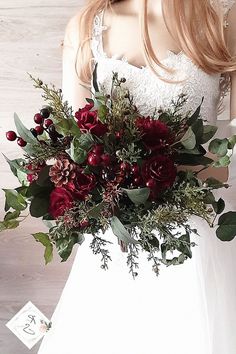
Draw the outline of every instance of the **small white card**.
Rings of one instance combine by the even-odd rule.
[[[51,327],[51,322],[47,318],[34,304],[29,301],[13,318],[6,323],[6,325],[26,346],[30,349],[40,340]]]

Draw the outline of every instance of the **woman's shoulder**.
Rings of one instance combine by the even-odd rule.
[[[64,33],[64,43],[71,46],[77,46],[79,42],[79,22],[83,12],[82,13],[82,9],[80,9],[71,17],[70,17],[66,25]]]

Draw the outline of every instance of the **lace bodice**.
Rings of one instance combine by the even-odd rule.
[[[165,78],[173,80],[180,80],[187,79],[182,83],[167,83],[158,78],[151,70],[148,66],[137,67],[128,62],[126,56],[113,55],[112,57],[108,57],[103,48],[103,43],[102,32],[108,28],[103,25],[103,10],[95,15],[93,26],[92,37],[90,41],[94,65],[97,61],[97,78],[100,89],[107,93],[110,93],[111,85],[112,72],[117,71],[120,77],[124,76],[127,80],[125,84],[129,89],[134,98],[134,103],[138,108],[141,114],[146,115],[151,115],[155,107],[164,109],[170,106],[171,100],[175,100],[182,93],[188,94],[188,100],[182,109],[183,113],[189,110],[195,110],[201,102],[203,95],[204,99],[201,110],[202,117],[210,122],[215,123],[217,116],[217,108],[219,100],[222,94],[220,87],[221,74],[208,74],[200,68],[182,51],[178,54],[168,51],[165,59],[161,61],[164,65],[178,70],[174,74],[168,73],[161,68],[157,68],[158,72]],[[236,0],[221,0],[225,15]]]

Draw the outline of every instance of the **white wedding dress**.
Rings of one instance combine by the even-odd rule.
[[[103,237],[113,242],[109,247],[112,259],[107,270],[100,269],[101,257],[93,254],[89,246],[92,239],[92,235],[86,235],[84,243],[77,247],[74,261],[70,274],[51,319],[52,327],[43,339],[38,354],[236,354],[236,239],[226,244],[216,238],[215,231],[199,219],[193,217],[192,222],[198,229],[200,236],[194,236],[194,240],[198,245],[193,250],[193,258],[186,261],[183,265],[166,267],[162,265],[159,277],[151,270],[152,263],[148,262],[146,253],[140,253],[138,275],[134,280],[126,263],[127,254],[120,251],[116,237],[110,229]],[[194,109],[199,105],[203,95],[202,113],[212,124],[216,124],[217,114],[216,108],[219,97],[219,88],[220,74],[208,75],[199,68],[182,52],[177,55],[169,51],[164,63],[180,70],[175,78],[189,77],[185,84],[169,84],[161,81],[146,67],[139,68],[127,62],[125,57],[107,57],[103,50],[102,41],[102,31],[106,29],[102,24],[102,11],[95,18],[91,48],[95,59],[98,63],[98,80],[100,87],[109,90],[110,80],[113,71],[118,71],[121,76],[125,76],[141,113],[148,115],[155,106],[167,107],[178,94],[185,91],[189,94],[188,108]],[[231,189],[218,191],[218,196],[223,196],[226,201],[226,210],[236,210],[236,200],[232,198],[236,191],[236,179],[235,168],[231,167],[229,183],[234,184]],[[74,77],[68,77],[66,62],[72,52],[68,51],[64,56],[63,90],[66,97],[72,101]],[[231,7],[236,0],[224,2],[225,11]],[[224,127],[230,128],[225,122]]]

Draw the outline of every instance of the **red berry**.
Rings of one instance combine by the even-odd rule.
[[[134,178],[134,183],[136,186],[140,186],[142,183],[142,177],[140,176],[138,176]]]
[[[17,142],[18,145],[22,147],[26,146],[27,142],[25,141],[20,137],[18,137]]]
[[[93,166],[98,166],[100,164],[101,160],[100,156],[96,155],[92,153],[88,156],[88,163]]]
[[[102,154],[101,157],[102,161],[105,166],[108,166],[111,162],[111,158],[110,154],[106,153],[107,154]]]
[[[81,228],[85,228],[85,227],[89,226],[89,221],[86,219],[84,219],[80,221],[80,226]]]
[[[156,187],[156,180],[152,178],[150,179],[146,182],[146,186],[152,189]]]
[[[93,153],[97,155],[101,155],[103,153],[104,149],[103,145],[99,144],[95,145],[94,144],[93,150],[92,148]]]
[[[6,137],[9,141],[13,141],[16,140],[17,136],[15,132],[13,131],[9,131],[7,132],[6,133]]]
[[[122,162],[120,165],[121,170],[126,171],[128,171],[130,168],[130,164],[127,162]]]
[[[37,135],[41,135],[44,131],[44,129],[42,125],[37,125],[39,126],[35,126],[35,128],[34,128],[37,133]]]
[[[117,139],[121,139],[123,135],[123,130],[122,129],[119,131],[115,132],[115,135]]]
[[[46,128],[53,124],[53,121],[50,119],[46,119],[44,122],[44,124]]]
[[[35,123],[40,124],[42,124],[44,119],[42,115],[40,113],[37,113],[34,115],[34,119]]]
[[[139,173],[139,166],[136,164],[134,164],[131,169],[131,170],[134,175],[138,175]]]

